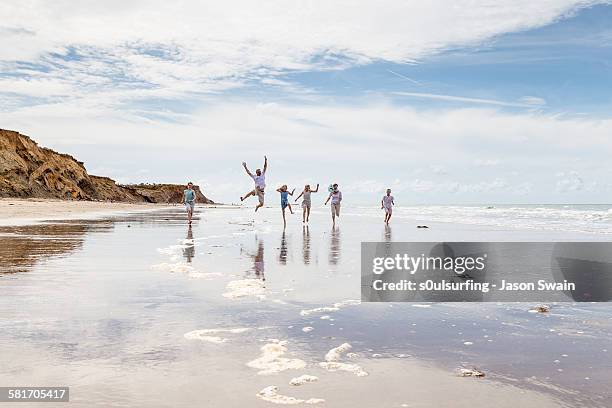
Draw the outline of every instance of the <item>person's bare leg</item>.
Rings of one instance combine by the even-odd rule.
[[[306,210],[306,220],[307,224],[309,222],[310,208],[311,207],[306,207],[305,212]]]
[[[392,214],[393,213],[389,213],[388,216],[387,221],[387,223],[388,225],[391,218]]]
[[[192,210],[188,210],[188,223],[191,224],[192,222]]]
[[[292,208],[290,204],[288,204],[288,208],[289,208],[291,214],[293,215],[293,213]]]
[[[304,207],[303,210],[303,223],[307,222],[306,221],[307,207]]]
[[[255,208],[255,212],[264,205],[263,203],[259,203]]]
[[[254,191],[252,190],[249,192],[244,196],[242,196],[241,195],[240,200],[243,201],[251,196],[255,195]]]
[[[286,221],[285,214],[285,210],[283,207],[282,212],[283,220],[284,230],[286,227]]]

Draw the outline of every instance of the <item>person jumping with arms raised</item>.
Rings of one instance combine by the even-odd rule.
[[[288,196],[291,195],[292,197],[296,189],[293,189],[290,193],[288,190],[288,185],[284,185],[279,188],[276,191],[280,193],[281,197],[281,205],[283,220],[284,229],[286,228],[286,224],[285,209],[288,207],[291,213],[292,215],[293,213],[289,200]]]
[[[240,198],[241,202],[251,196],[257,196],[259,200],[259,204],[255,208],[255,212],[264,205],[265,176],[267,168],[267,158],[268,157],[264,156],[264,162],[263,171],[257,168],[254,175],[250,172],[245,161],[242,164],[247,174],[253,179],[255,184],[255,188],[244,196]]]
[[[309,183],[304,188],[304,189],[300,194],[295,200],[296,203],[299,199],[299,198],[303,196],[302,206],[303,210],[303,222],[304,224],[309,222],[309,218],[311,207],[311,193],[318,193],[319,185],[318,183],[315,190],[311,190]]]

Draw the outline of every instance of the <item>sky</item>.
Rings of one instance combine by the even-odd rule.
[[[253,186],[240,165],[245,160],[252,170],[263,165],[263,155],[269,156],[268,191],[284,183],[299,190],[305,185],[338,183],[347,204],[377,203],[386,188],[391,188],[398,204],[571,203],[612,203],[612,4],[608,2],[566,0],[346,1],[321,2],[313,1],[53,1],[7,0],[0,3],[0,127],[29,135],[40,144],[72,155],[84,162],[89,173],[108,176],[122,183],[195,181],[214,201],[234,202]]]

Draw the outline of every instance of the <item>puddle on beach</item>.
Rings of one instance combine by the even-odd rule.
[[[384,227],[381,219],[347,212],[336,229],[332,229],[327,211],[313,211],[309,227],[302,227],[299,214],[290,218],[286,232],[281,230],[279,209],[264,209],[254,220],[251,209],[224,208],[200,209],[191,229],[185,224],[182,210],[168,210],[89,221],[70,221],[0,228],[0,345],[0,385],[69,386],[73,406],[185,406],[189,404],[230,407],[237,406],[312,405],[336,407],[384,406],[393,407],[577,406],[604,407],[612,405],[612,320],[609,304],[556,304],[549,313],[529,313],[532,304],[515,303],[429,304],[392,303],[360,304],[360,241],[559,240],[605,239],[600,236],[564,232],[514,231],[397,218],[389,229]],[[459,377],[459,368],[476,368],[486,374],[485,378]],[[428,222],[430,229],[418,230],[414,226]]]

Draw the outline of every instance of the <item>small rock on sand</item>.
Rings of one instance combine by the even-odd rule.
[[[536,306],[530,310],[530,311],[538,313],[545,313],[550,312],[550,306],[546,305],[538,305]]]
[[[470,369],[465,368],[461,368],[459,371],[459,375],[462,377],[477,377],[481,378],[485,376],[484,372],[474,368]]]

